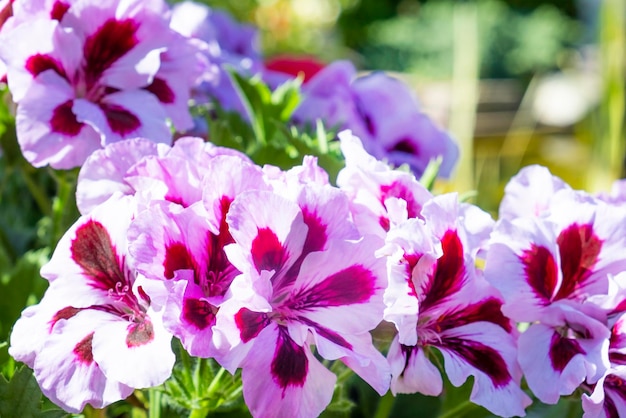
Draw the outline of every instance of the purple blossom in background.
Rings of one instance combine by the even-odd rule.
[[[303,101],[296,110],[293,117],[295,124],[315,124],[316,120],[322,120],[326,126],[341,129],[349,129],[362,140],[364,148],[376,158],[387,161],[396,166],[407,164],[418,177],[422,174],[431,159],[442,157],[442,162],[439,174],[444,177],[449,177],[458,158],[458,147],[450,135],[437,127],[432,120],[421,111],[418,101],[407,85],[385,73],[377,72],[362,76],[357,76],[356,70],[352,64],[346,61],[337,61],[321,70],[302,87]]]
[[[92,152],[107,144],[131,137],[142,136],[157,142],[170,143],[171,135],[167,119],[171,119],[178,130],[191,128],[191,119],[186,105],[195,67],[194,49],[169,27],[169,21],[164,17],[168,9],[162,1],[124,1],[110,0],[98,3],[82,0],[72,2],[24,0],[14,5],[14,15],[3,28],[0,57],[7,64],[9,88],[17,105],[16,125],[18,140],[26,159],[37,167],[48,164],[55,168],[71,168],[81,165]]]
[[[225,12],[211,8],[202,4],[186,1],[173,6],[171,27],[175,30],[187,37],[193,38],[200,50],[199,55],[204,64],[202,74],[196,81],[193,91],[193,98],[197,103],[204,104],[214,100],[224,109],[236,111],[244,115],[245,109],[239,96],[226,71],[230,68],[244,75],[251,76],[262,71],[261,58],[258,43],[258,32],[255,27],[238,22]]]

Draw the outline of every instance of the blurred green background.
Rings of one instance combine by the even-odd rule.
[[[574,187],[594,192],[607,191],[613,180],[624,176],[624,104],[625,0],[514,0],[506,2],[499,0],[452,1],[448,0],[241,0],[206,0],[210,6],[229,9],[240,20],[252,23],[259,28],[262,52],[268,57],[284,53],[313,55],[326,62],[347,57],[362,71],[383,70],[393,72],[415,89],[424,109],[443,127],[451,131],[462,148],[462,159],[451,182],[437,184],[440,191],[477,192],[472,201],[495,214],[506,183],[522,166],[535,163],[546,165]]]

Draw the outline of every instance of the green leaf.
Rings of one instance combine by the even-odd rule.
[[[47,287],[47,281],[41,278],[39,272],[42,266],[48,261],[49,253],[49,249],[45,248],[44,249],[28,252],[22,256],[11,270],[0,274],[0,292],[3,296],[0,299],[0,340],[7,340],[10,329],[20,315],[25,306],[38,302]]]
[[[42,405],[42,394],[30,368],[26,367],[21,367],[8,382],[4,377],[0,376],[0,416],[4,418],[13,418],[36,417],[54,418],[67,416],[67,413],[59,410],[41,411]]]

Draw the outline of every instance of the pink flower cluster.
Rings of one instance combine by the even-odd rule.
[[[11,336],[10,354],[32,367],[45,395],[69,411],[80,411],[88,402],[98,408],[129,395],[132,390],[161,384],[169,377],[174,361],[169,342],[174,335],[192,356],[215,359],[230,372],[242,368],[244,398],[253,416],[318,416],[330,402],[336,378],[319,360],[342,361],[379,392],[441,394],[444,385],[435,352],[439,352],[450,383],[458,387],[473,375],[472,401],[501,416],[522,416],[532,399],[519,387],[523,375],[532,393],[547,404],[581,389],[586,417],[619,416],[625,412],[625,370],[626,214],[622,208],[626,197],[618,186],[610,196],[596,197],[575,191],[541,167],[527,167],[508,184],[497,223],[476,206],[459,202],[456,194],[433,196],[409,172],[394,170],[365,151],[359,139],[346,130],[339,136],[346,161],[334,187],[312,156],[286,172],[272,166],[259,167],[242,154],[189,137],[180,138],[172,147],[138,138],[112,144],[88,157],[79,175],[77,202],[83,215],[64,236],[42,273],[51,285],[40,304],[25,309]],[[398,329],[385,358],[373,344],[370,332],[386,320]]]
[[[521,388],[522,377],[538,400],[549,404],[580,389],[586,418],[626,416],[626,182],[618,182],[610,195],[594,196],[574,190],[540,166],[524,168],[507,186],[497,222],[477,207],[460,201],[455,193],[434,196],[415,179],[433,156],[443,157],[442,174],[448,175],[459,152],[450,138],[424,117],[406,86],[381,73],[356,78],[354,67],[342,61],[323,68],[303,88],[304,98],[292,122],[304,124],[322,118],[326,124],[352,128],[338,135],[346,162],[334,187],[313,156],[287,171],[268,165],[260,167],[243,154],[186,136],[171,144],[171,124],[181,132],[193,125],[187,107],[192,89],[196,99],[213,96],[236,109],[239,102],[227,103],[231,84],[209,77],[213,65],[223,78],[224,62],[248,62],[252,34],[225,36],[232,24],[220,14],[186,2],[176,8],[171,23],[167,6],[159,0],[26,0],[15,2],[0,35],[0,59],[6,63],[8,82],[17,107],[17,134],[25,156],[32,164],[66,168],[82,165],[77,186],[77,204],[82,215],[63,237],[41,273],[50,285],[40,304],[26,308],[11,334],[10,355],[32,367],[44,394],[67,411],[80,412],[88,403],[99,408],[129,396],[133,390],[160,385],[169,378],[175,361],[170,342],[175,336],[192,356],[214,359],[230,372],[242,369],[244,399],[254,417],[314,417],[330,404],[337,378],[324,364],[340,360],[379,392],[442,394],[444,372],[455,387],[473,377],[471,400],[499,416],[523,416],[532,398]],[[373,343],[371,332],[385,321],[397,330],[384,355]],[[414,172],[391,169],[383,159],[410,165]]]

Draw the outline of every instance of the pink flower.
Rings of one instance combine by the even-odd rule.
[[[522,415],[531,401],[520,388],[521,372],[516,361],[516,333],[510,321],[500,310],[502,302],[497,292],[485,282],[480,271],[475,266],[477,254],[488,238],[493,222],[487,214],[469,205],[459,205],[454,194],[435,197],[421,210],[425,220],[411,219],[390,230],[387,239],[387,244],[378,254],[387,256],[389,286],[385,293],[385,318],[395,324],[399,333],[392,343],[388,355],[393,375],[391,388],[394,393],[423,393],[429,395],[439,395],[444,387],[441,375],[428,356],[434,347],[443,355],[447,375],[454,386],[461,386],[471,374],[475,378],[470,400],[501,416]]]
[[[82,214],[88,213],[99,204],[105,201],[116,192],[132,195],[138,194],[147,205],[152,200],[166,200],[183,206],[187,206],[202,200],[202,182],[209,169],[211,160],[218,155],[231,155],[243,160],[250,161],[245,155],[232,149],[215,146],[196,137],[182,137],[177,140],[172,147],[162,144],[156,144],[146,139],[138,138],[111,144],[93,153],[85,162],[79,173],[77,188],[77,205]]]
[[[626,242],[626,214],[619,207],[609,205],[584,193],[574,191],[544,171],[543,182],[531,181],[535,187],[545,186],[545,191],[534,191],[530,206],[540,209],[520,212],[506,210],[507,216],[499,221],[494,231],[486,261],[485,275],[489,282],[501,292],[504,298],[503,312],[513,320],[532,323],[519,338],[519,361],[531,389],[543,403],[556,403],[561,395],[568,395],[583,383],[593,385],[604,375],[609,365],[607,348],[609,332],[607,325],[608,302],[615,298],[611,277],[626,269],[626,258],[622,252]],[[509,187],[506,191],[516,190],[509,203],[522,196],[519,187]],[[518,208],[529,206],[527,202],[518,204]],[[539,173],[540,168],[534,168],[533,173]]]
[[[346,159],[345,166],[340,172],[337,179],[337,183],[350,199],[356,225],[363,234],[375,234],[383,239],[392,226],[407,219],[421,217],[420,213],[424,203],[431,199],[431,193],[417,181],[413,174],[397,170],[393,170],[387,165],[369,154],[364,149],[360,140],[349,131],[343,131],[339,136],[341,143],[341,149]]]
[[[229,371],[242,366],[244,398],[254,416],[273,417],[281,416],[312,417],[319,415],[331,400],[335,377],[323,367],[309,348],[314,344],[319,355],[326,359],[343,361],[382,394],[387,390],[389,382],[388,366],[380,353],[373,347],[369,331],[380,323],[382,312],[382,292],[385,285],[384,264],[373,256],[381,241],[374,237],[364,237],[357,241],[352,240],[352,232],[335,228],[350,221],[346,203],[334,188],[327,186],[314,191],[305,188],[296,203],[272,192],[252,191],[239,195],[231,206],[227,219],[235,243],[225,249],[228,257],[242,274],[235,278],[231,286],[231,297],[221,306],[215,330],[223,346],[232,350],[221,362]]]
[[[212,357],[218,354],[212,341],[216,315],[232,282],[239,270],[231,264],[224,251],[224,247],[234,242],[225,219],[231,204],[238,195],[248,190],[270,189],[264,183],[261,169],[246,161],[234,156],[216,156],[207,165],[203,185],[198,187],[198,191],[204,190],[204,199],[184,208],[176,204],[155,204],[136,218],[129,232],[131,244],[130,251],[137,260],[139,270],[147,276],[146,292],[154,302],[164,307],[164,323],[168,330],[180,339],[183,345],[192,356]]]
[[[20,13],[16,10],[14,28],[3,33],[0,56],[8,65],[8,83],[14,99],[18,104],[16,119],[17,134],[24,155],[33,165],[40,166],[48,164],[56,168],[69,168],[81,165],[90,153],[103,146],[125,138],[141,136],[157,142],[171,142],[171,133],[165,119],[169,116],[180,130],[191,126],[186,107],[189,87],[182,80],[188,79],[194,52],[184,48],[174,51],[174,43],[182,41],[162,16],[167,6],[159,1],[121,3],[116,0],[95,3],[84,1],[65,3],[48,1],[41,7],[50,8],[49,16],[35,7],[37,2],[25,0]]]
[[[60,241],[49,263],[42,268],[42,275],[50,281],[50,286],[40,304],[26,309],[16,324],[11,337],[10,353],[14,358],[31,366],[44,394],[67,411],[80,412],[88,402],[98,409],[126,397],[135,389],[160,385],[169,377],[175,358],[171,350],[171,335],[163,328],[159,314],[152,309],[150,300],[142,288],[142,278],[138,276],[126,251],[126,232],[135,211],[133,199],[114,197],[89,214],[79,219]]]
[[[585,418],[614,418],[622,416],[626,413],[626,314],[622,312],[612,322],[609,350],[609,358],[611,366],[598,381],[598,382],[592,385],[586,385],[590,393],[583,395],[582,401]],[[623,273],[622,279],[626,277]]]
[[[559,178],[551,174],[548,169],[542,166],[532,165],[521,169],[518,174],[511,178],[506,186],[504,196],[500,204],[499,211],[499,219],[513,219],[519,217],[530,217],[539,216],[547,212],[554,196],[557,191],[565,189],[572,190],[569,186]]]

